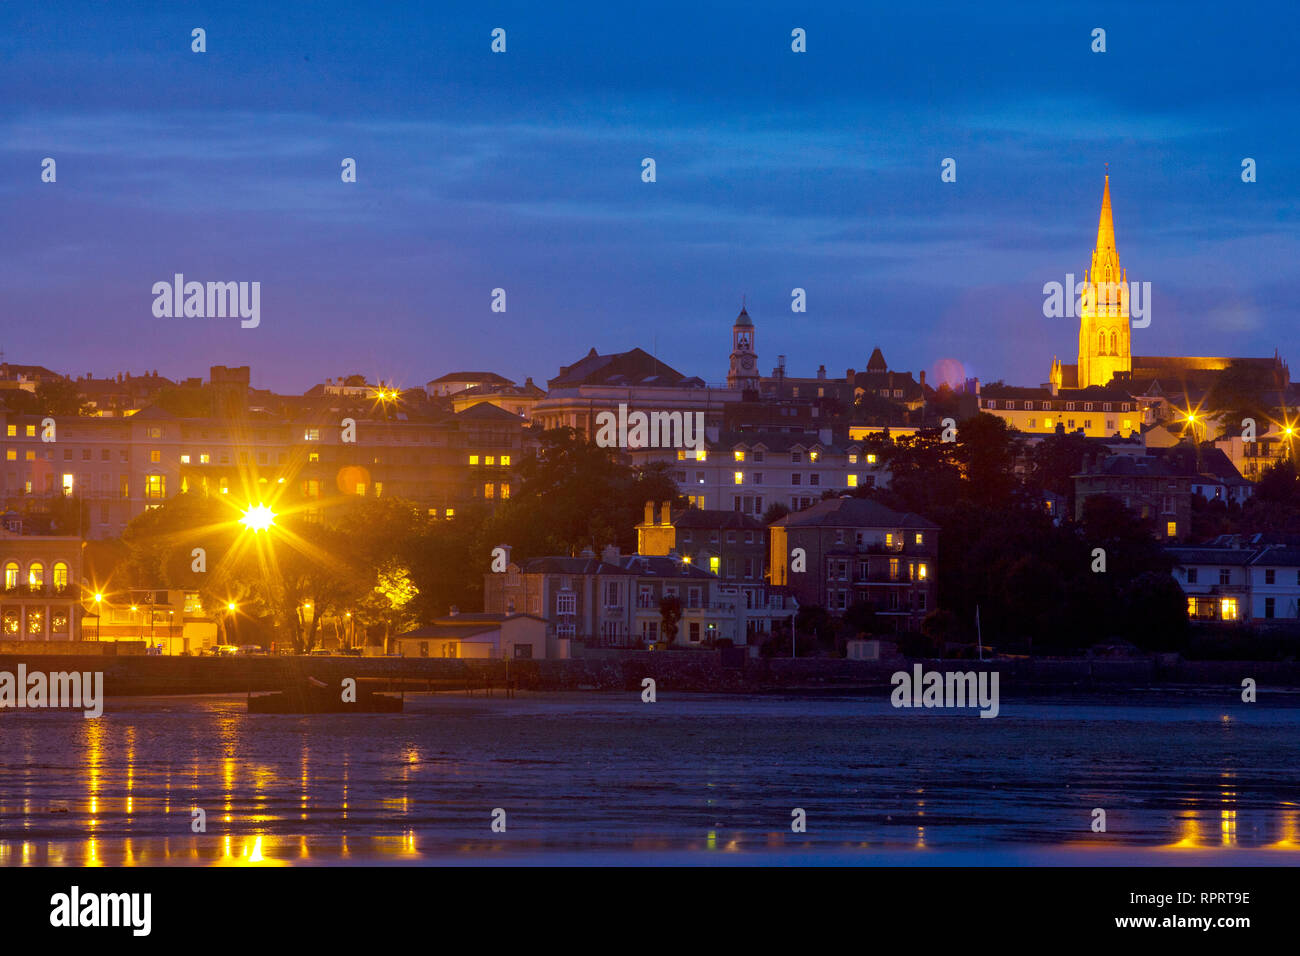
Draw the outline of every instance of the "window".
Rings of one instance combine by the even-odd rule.
[[[485,457],[484,464],[488,466],[494,466],[496,462],[495,456],[491,455]]]
[[[737,462],[745,462],[745,452],[742,450],[735,450],[734,453],[734,460]]]
[[[924,542],[923,533],[917,532],[914,539],[916,545],[922,545]]]
[[[42,563],[38,562],[34,562],[29,566],[28,577],[28,583],[30,588],[37,589],[44,587],[44,567]]]
[[[894,543],[894,534],[891,532],[887,532],[885,536],[885,541],[886,547],[893,547]]]
[[[809,477],[809,485],[820,486],[820,473],[812,473]]]
[[[155,500],[159,500],[165,497],[165,476],[159,475],[147,475],[145,481],[145,495],[146,499]]]
[[[792,463],[798,463],[802,461],[801,453],[797,451],[792,451],[790,454],[790,459]]]
[[[917,580],[921,581],[926,580],[928,573],[928,566],[924,563],[917,564]]]
[[[791,476],[791,483],[793,486],[797,486],[801,485],[801,479],[802,477],[800,473],[793,473]]]
[[[191,464],[191,456],[188,454],[181,454],[180,457],[180,462],[183,464]]]
[[[62,476],[61,488],[62,486],[62,493],[66,496],[72,495],[74,486],[74,475],[70,473],[64,473]]]
[[[25,431],[26,437],[35,437],[36,432],[35,429],[35,425],[27,425]]]
[[[1230,569],[1224,568],[1219,568],[1219,585],[1228,585],[1230,582]]]
[[[996,400],[989,400],[986,405],[987,409],[994,410],[997,408],[997,404]]]
[[[495,483],[485,483],[483,487],[483,497],[487,499],[495,498]]]
[[[1270,585],[1275,584],[1275,569],[1265,569],[1265,584]]]
[[[743,472],[737,470],[734,474],[734,484],[739,485],[743,484],[744,477]]]
[[[877,454],[871,453],[866,456],[867,463],[873,465],[877,463]]]
[[[1238,602],[1236,597],[1223,597],[1220,601],[1220,619],[1226,621],[1233,621],[1238,620],[1239,615]]]
[[[510,483],[501,483],[499,486],[499,497],[502,499],[508,499],[510,496]]]
[[[1264,617],[1270,619],[1275,617],[1275,599],[1272,597],[1268,597],[1264,599]]]
[[[1166,525],[1166,536],[1172,538],[1177,537],[1177,521],[1168,521]]]
[[[856,474],[851,473],[846,476],[846,483],[848,488],[856,488],[858,483]]]
[[[511,456],[507,455],[500,455],[500,465],[504,467],[511,465]]]
[[[1194,584],[1198,583],[1198,568],[1188,568],[1186,571],[1186,580],[1188,584]]]
[[[560,615],[572,615],[576,613],[576,594],[562,590],[556,597],[556,613]]]
[[[4,571],[4,586],[6,590],[13,590],[18,587],[20,571],[19,565],[15,562],[11,561],[5,564]]]

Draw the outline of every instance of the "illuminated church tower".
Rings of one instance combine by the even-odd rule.
[[[757,355],[754,348],[754,326],[743,304],[742,309],[733,325],[733,350],[730,356],[730,363],[727,381],[728,387],[757,392],[760,385],[760,374],[757,363]]]
[[[1078,387],[1106,386],[1117,373],[1131,373],[1131,356],[1129,306],[1129,290],[1125,273],[1121,268],[1116,248],[1108,176],[1106,176],[1095,249],[1092,255],[1091,268],[1085,275],[1079,304],[1080,316],[1078,359]]]

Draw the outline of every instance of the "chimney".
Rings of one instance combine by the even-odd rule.
[[[601,558],[604,563],[614,565],[618,564],[620,557],[620,550],[616,545],[610,544],[605,547],[602,552]]]
[[[644,519],[643,524],[648,526],[654,524],[654,508],[655,506],[653,500],[646,500],[644,508]]]
[[[817,374],[817,378],[820,380],[824,380],[826,377],[826,369],[824,364],[819,366]]]
[[[854,384],[855,380],[855,369],[849,368],[846,372],[846,380],[847,384]]]
[[[671,526],[671,501],[663,501],[661,504],[661,524],[664,526]]]
[[[919,372],[919,383],[923,389],[926,384],[926,373],[924,369]]]

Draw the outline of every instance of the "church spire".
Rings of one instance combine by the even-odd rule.
[[[1108,173],[1105,178],[1102,203],[1092,264],[1091,279],[1095,282],[1112,282],[1120,280],[1119,260],[1116,248]]]

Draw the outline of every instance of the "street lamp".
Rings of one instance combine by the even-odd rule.
[[[273,527],[276,514],[265,504],[250,505],[244,512],[240,522],[246,529],[255,533],[269,530]]]

